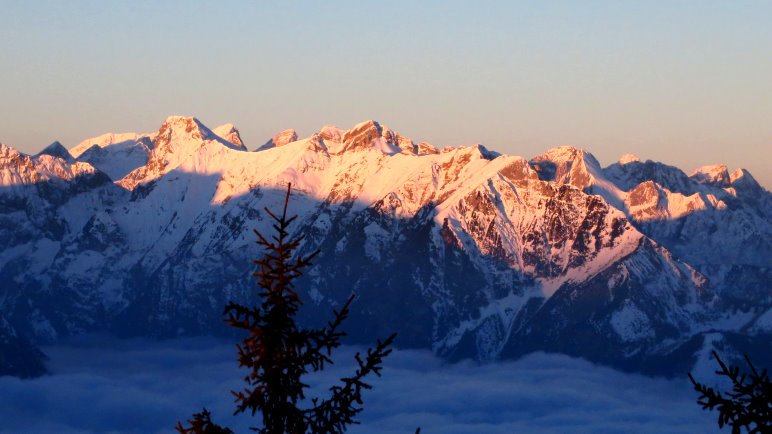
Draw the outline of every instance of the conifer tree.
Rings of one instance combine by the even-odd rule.
[[[380,376],[383,359],[391,353],[390,346],[395,338],[396,333],[377,343],[363,355],[358,352],[355,356],[357,367],[352,375],[341,379],[339,384],[332,386],[328,398],[306,400],[305,391],[309,386],[302,381],[305,374],[322,370],[328,364],[332,364],[331,352],[341,345],[341,339],[345,334],[339,328],[348,315],[353,295],[333,315],[333,319],[322,328],[300,328],[295,319],[301,302],[293,284],[317,254],[318,250],[307,256],[293,255],[304,237],[290,237],[288,229],[297,216],[287,217],[287,211],[291,190],[291,183],[287,189],[281,216],[265,208],[266,213],[273,221],[274,235],[268,237],[256,230],[257,242],[265,251],[264,256],[255,261],[258,270],[252,274],[258,279],[260,303],[255,306],[246,306],[232,302],[225,307],[226,323],[247,333],[237,346],[239,366],[250,370],[244,378],[246,386],[243,390],[234,392],[236,407],[235,414],[243,413],[260,414],[263,426],[252,429],[263,434],[343,433],[350,424],[359,423],[353,418],[363,410],[362,391],[372,388],[364,379],[372,374]],[[176,430],[182,434],[231,434],[231,430],[213,423],[208,409],[194,415],[186,428],[179,421]]]
[[[740,434],[743,427],[750,434],[765,434],[772,433],[772,384],[766,370],[758,371],[746,354],[744,357],[751,372],[741,372],[739,367],[726,365],[714,350],[713,355],[721,369],[716,371],[717,375],[726,377],[732,382],[732,390],[724,394],[696,381],[690,372],[688,376],[695,389],[700,395],[697,402],[703,409],[710,410],[717,409],[719,412],[718,421],[719,429],[726,425],[731,426],[733,434]]]

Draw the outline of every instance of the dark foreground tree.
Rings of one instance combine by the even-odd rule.
[[[257,306],[246,306],[231,302],[225,307],[226,322],[231,326],[246,332],[246,337],[237,345],[239,366],[250,370],[243,380],[248,384],[243,390],[232,392],[235,397],[236,409],[234,413],[260,413],[263,424],[253,430],[267,434],[343,433],[350,424],[359,423],[353,418],[363,410],[362,391],[372,387],[363,380],[372,374],[380,376],[383,359],[391,353],[390,347],[396,334],[380,341],[364,355],[356,353],[357,368],[351,376],[342,378],[339,384],[332,386],[328,398],[306,400],[305,391],[309,386],[303,382],[303,375],[324,369],[325,364],[332,364],[331,352],[341,345],[341,339],[345,334],[339,328],[348,315],[353,294],[326,326],[321,328],[299,328],[295,318],[301,303],[293,283],[319,252],[304,256],[294,257],[294,251],[299,247],[303,237],[291,237],[287,230],[297,216],[287,217],[287,211],[291,190],[289,184],[280,217],[266,208],[266,212],[273,221],[274,235],[268,238],[256,230],[257,242],[265,251],[264,256],[255,262],[259,268],[254,274],[258,281],[260,302]],[[189,420],[186,428],[178,421],[177,431],[183,434],[227,434],[233,432],[212,422],[209,411],[204,409]]]
[[[763,434],[772,433],[772,384],[765,368],[760,373],[745,354],[745,359],[750,369],[749,373],[741,372],[739,367],[726,365],[715,351],[711,352],[721,368],[715,374],[726,377],[732,382],[732,389],[724,394],[696,381],[690,372],[688,375],[695,389],[700,395],[697,402],[703,409],[710,410],[716,409],[719,411],[718,424],[721,429],[725,425],[732,426],[732,434],[740,434],[743,427],[750,434]]]

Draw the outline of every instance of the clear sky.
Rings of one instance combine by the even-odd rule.
[[[691,170],[700,165],[716,163],[746,167],[769,189],[772,185],[772,1],[556,1],[552,2],[476,1],[334,1],[299,2],[223,1],[0,1],[0,141],[32,154],[56,139],[69,146],[102,132],[153,131],[170,114],[194,115],[211,127],[227,122],[237,124],[248,147],[255,148],[281,129],[294,128],[305,137],[329,122],[345,129],[364,119],[376,119],[417,141],[426,140],[438,146],[479,143],[501,152],[531,157],[555,145],[569,144],[590,150],[605,166],[628,152]]]

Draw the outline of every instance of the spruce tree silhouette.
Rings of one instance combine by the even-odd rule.
[[[354,295],[350,296],[340,310],[333,312],[333,319],[323,328],[307,329],[298,327],[295,317],[301,304],[293,283],[319,252],[293,258],[293,254],[303,240],[302,236],[292,238],[287,230],[297,216],[288,217],[287,212],[292,186],[288,184],[282,212],[279,217],[266,208],[266,212],[273,221],[274,235],[268,238],[256,230],[257,242],[265,251],[264,257],[255,261],[259,270],[252,274],[258,279],[260,305],[250,307],[231,302],[225,307],[226,323],[247,333],[237,348],[239,366],[250,370],[244,378],[247,385],[243,390],[234,392],[236,407],[234,414],[244,413],[261,414],[263,425],[252,429],[263,434],[343,433],[349,425],[359,423],[353,418],[363,410],[362,391],[372,387],[363,380],[371,374],[380,375],[384,358],[390,354],[396,333],[377,343],[374,348],[368,349],[365,355],[358,353],[354,356],[358,366],[352,376],[342,378],[340,383],[331,387],[327,399],[312,398],[308,408],[301,408],[306,397],[304,392],[309,386],[303,382],[303,375],[322,370],[328,364],[332,364],[331,352],[341,345],[341,338],[346,334],[340,330],[341,323],[347,318]],[[186,428],[178,421],[176,429],[181,434],[228,434],[234,432],[213,422],[209,411],[204,409],[189,420]]]
[[[722,393],[696,381],[690,372],[688,376],[694,386],[695,391],[701,394],[696,402],[707,410],[717,409],[719,413],[718,422],[719,428],[728,425],[732,427],[732,434],[741,434],[741,428],[752,434],[767,434],[772,433],[772,384],[765,368],[759,373],[748,356],[743,355],[751,373],[741,372],[739,367],[726,365],[714,350],[713,355],[720,367],[715,374],[726,377],[732,382],[732,391]]]

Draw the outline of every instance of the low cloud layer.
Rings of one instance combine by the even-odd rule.
[[[560,355],[534,354],[515,362],[480,365],[470,362],[446,364],[424,351],[398,351],[387,359],[382,378],[373,381],[374,389],[365,394],[365,411],[360,418],[362,425],[352,427],[351,433],[411,434],[419,425],[426,434],[494,433],[663,433],[718,432],[715,415],[699,410],[689,381],[657,379],[623,373]],[[233,402],[229,390],[241,388],[244,371],[236,368],[234,344],[212,339],[190,339],[167,342],[121,341],[91,339],[46,349],[53,375],[33,380],[0,377],[0,433],[151,433],[172,432],[175,423],[205,406],[212,411],[215,420],[244,432],[258,420],[245,415],[233,416]],[[314,389],[322,393],[339,377],[351,373],[354,348],[343,348],[334,357],[338,362],[327,371],[310,379]]]

